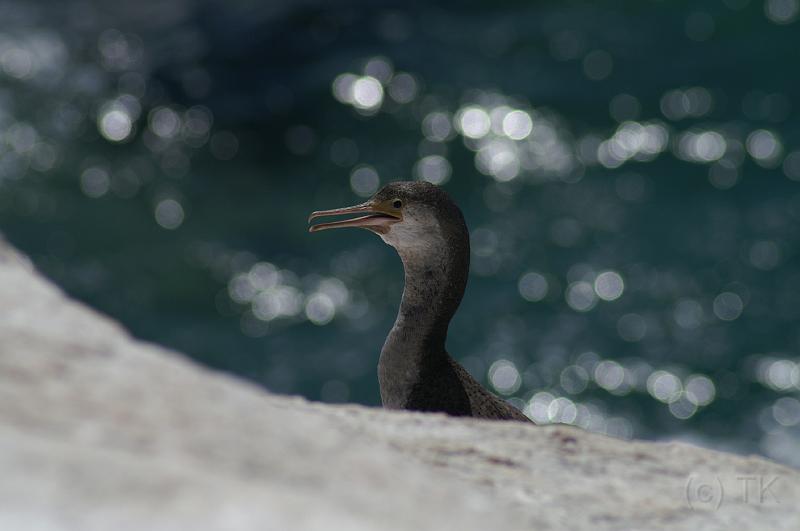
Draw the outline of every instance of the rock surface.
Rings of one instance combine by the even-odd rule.
[[[800,472],[759,458],[735,456],[676,443],[625,442],[567,427],[451,419],[443,416],[392,412],[353,406],[328,406],[271,394],[241,381],[201,368],[179,354],[132,339],[120,325],[73,301],[36,273],[26,259],[0,240],[0,465],[0,530],[235,530],[565,529],[688,529],[800,530]]]

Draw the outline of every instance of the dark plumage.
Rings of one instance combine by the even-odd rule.
[[[469,267],[469,234],[461,211],[442,189],[428,182],[391,182],[363,204],[355,207],[313,213],[310,219],[322,216],[364,212],[368,215],[353,219],[312,226],[311,231],[350,226],[368,228],[396,249],[404,265],[405,285],[397,318],[381,351],[378,372],[382,401],[386,408],[436,412],[489,419],[529,421],[523,413],[484,388],[446,352],[445,345],[448,326],[460,303],[466,286]]]

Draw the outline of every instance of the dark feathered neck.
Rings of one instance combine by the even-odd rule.
[[[463,295],[466,283],[468,270],[468,255],[464,258],[444,250],[435,262],[419,263],[412,257],[403,257],[404,275],[404,289],[395,328],[399,325],[403,327],[411,327],[410,333],[421,343],[432,349],[437,348],[443,350],[449,324],[459,305]]]
[[[387,338],[381,353],[379,368],[379,379],[383,402],[386,407],[402,408],[412,388],[420,382],[420,378],[427,366],[440,363],[446,357],[445,342],[449,324],[461,301],[466,285],[469,267],[469,244],[466,228],[456,227],[458,231],[442,231],[443,243],[437,248],[441,251],[421,256],[413,252],[398,251],[404,266],[405,282],[402,299],[395,323]]]

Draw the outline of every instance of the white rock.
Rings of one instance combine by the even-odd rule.
[[[570,428],[452,419],[445,416],[391,412],[353,406],[327,406],[270,394],[250,384],[201,368],[177,353],[134,340],[118,324],[69,299],[32,269],[28,261],[0,240],[0,530],[158,531],[163,530],[436,530],[539,529],[800,530],[800,472],[756,457],[745,458],[686,445],[620,441]]]

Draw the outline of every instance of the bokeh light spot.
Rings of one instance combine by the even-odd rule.
[[[601,50],[595,50],[586,55],[583,61],[583,67],[584,73],[588,79],[596,81],[606,79],[611,74],[613,67],[613,58],[608,52]]]
[[[586,312],[591,310],[597,303],[597,298],[592,284],[586,281],[581,281],[570,284],[567,289],[565,297],[568,305],[573,309],[580,312]]]
[[[514,364],[510,361],[502,359],[494,362],[489,369],[489,379],[495,390],[502,394],[507,395],[515,393],[519,388],[521,384],[521,378],[519,372]]]
[[[724,321],[732,321],[738,318],[742,313],[744,306],[742,299],[737,294],[730,292],[723,292],[714,299],[713,308],[715,315],[720,319]]]
[[[97,167],[89,167],[81,174],[80,181],[81,189],[85,195],[91,198],[97,198],[101,197],[107,193],[109,189],[111,181],[108,172],[104,169]]]
[[[457,116],[457,124],[460,132],[466,137],[476,139],[484,137],[489,133],[491,125],[490,119],[488,114],[483,108],[475,106],[470,106],[461,110]]]
[[[405,73],[398,73],[392,78],[388,88],[389,95],[396,103],[405,104],[412,102],[416,98],[418,90],[418,83],[412,74]]]
[[[98,120],[98,127],[102,136],[108,140],[115,142],[121,142],[126,140],[131,134],[133,127],[133,123],[131,117],[125,109],[121,107],[112,105],[103,108],[100,112]]]
[[[528,137],[532,131],[533,125],[531,117],[527,112],[520,110],[514,110],[505,115],[502,121],[502,130],[504,134],[513,140],[522,140]]]
[[[697,301],[689,299],[682,299],[676,304],[673,313],[673,317],[677,325],[684,329],[691,330],[699,328],[703,324],[704,318],[704,312],[702,306]]]
[[[453,129],[451,125],[451,121],[450,117],[447,113],[438,111],[427,114],[422,122],[422,128],[424,136],[429,140],[435,142],[441,142],[452,138]]]
[[[383,99],[383,88],[380,82],[372,76],[365,76],[355,80],[352,87],[352,103],[356,108],[366,110],[374,110],[381,106]]]
[[[775,242],[768,240],[762,240],[754,243],[749,250],[749,262],[756,268],[765,271],[773,270],[780,264],[781,258],[781,252],[780,248]]]
[[[624,288],[624,281],[620,274],[614,271],[606,271],[597,275],[594,282],[594,288],[595,292],[599,298],[605,301],[612,301],[617,299],[623,294]]]
[[[358,195],[362,197],[368,197],[372,195],[377,191],[380,184],[380,178],[376,170],[372,167],[368,165],[362,165],[357,167],[351,172],[350,179],[351,189]]]
[[[760,129],[749,134],[746,141],[747,151],[756,162],[761,165],[767,167],[773,167],[778,160],[782,153],[782,144],[776,135],[771,131]]]
[[[765,14],[770,21],[776,24],[782,25],[789,24],[795,21],[800,11],[800,1],[796,0],[765,0],[764,7]]]
[[[652,373],[647,380],[647,389],[650,395],[662,402],[667,403],[673,402],[679,399],[682,393],[683,387],[679,378],[670,372],[662,370],[659,370]]]
[[[800,424],[800,401],[793,397],[781,397],[772,405],[772,412],[775,419],[780,425],[788,427],[795,426]]]
[[[171,139],[177,135],[181,127],[181,120],[177,113],[173,110],[167,107],[159,107],[150,112],[149,119],[149,126],[153,133],[162,138]]]
[[[714,400],[716,392],[715,385],[708,377],[701,375],[692,375],[687,380],[685,384],[685,389],[686,397],[689,401],[698,406],[706,406]]]
[[[783,165],[783,169],[786,176],[790,179],[796,181],[800,181],[800,150],[795,150],[788,155],[784,160]]]
[[[427,181],[434,184],[439,185],[443,184],[448,181],[451,175],[452,171],[451,165],[447,159],[439,155],[429,155],[419,160],[414,167],[414,174],[417,179]]]
[[[532,302],[537,302],[542,300],[547,296],[549,288],[548,282],[545,276],[537,272],[531,271],[521,276],[518,282],[518,290],[521,296],[526,300]]]
[[[681,394],[676,400],[669,402],[668,408],[671,414],[680,420],[686,420],[693,416],[697,411],[698,407],[684,394]]]
[[[177,229],[183,223],[185,215],[182,205],[177,201],[173,199],[165,199],[158,202],[156,206],[154,214],[157,223],[162,227],[169,230]]]
[[[305,307],[305,313],[310,322],[316,325],[324,325],[330,322],[336,314],[336,307],[331,297],[324,293],[315,293],[308,298]]]
[[[597,364],[594,371],[594,379],[600,387],[608,391],[613,391],[617,389],[623,384],[625,377],[625,369],[617,362],[609,360],[604,360]]]
[[[582,367],[578,365],[570,365],[562,370],[559,380],[561,386],[567,393],[574,394],[581,394],[587,387],[589,377],[589,373]]]

